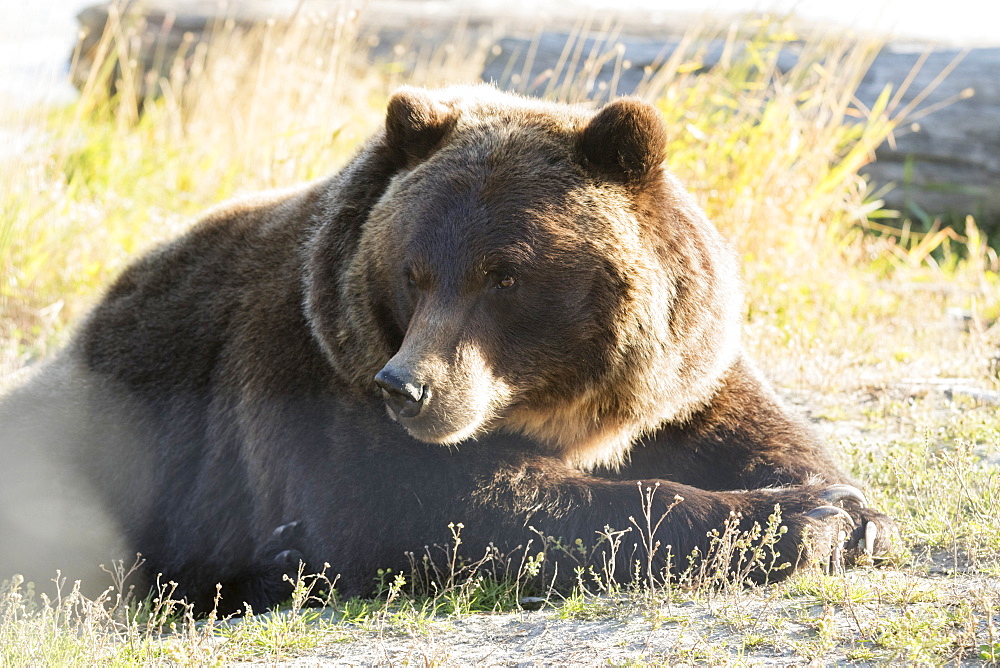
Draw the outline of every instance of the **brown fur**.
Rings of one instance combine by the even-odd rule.
[[[657,538],[677,555],[708,549],[707,534],[738,512],[746,525],[765,522],[778,503],[788,530],[778,548],[794,567],[809,554],[804,532],[825,527],[807,513],[825,502],[825,485],[847,481],[806,427],[788,415],[744,356],[739,341],[741,298],[733,254],[678,182],[662,168],[666,135],[654,109],[635,99],[612,102],[598,112],[518,98],[480,87],[435,91],[402,90],[389,102],[386,125],[343,171],[323,181],[219,208],[181,238],[141,259],[121,276],[81,328],[69,348],[0,402],[0,450],[11,464],[0,475],[0,534],[13,536],[0,551],[0,571],[62,569],[90,574],[98,556],[142,551],[148,580],[161,572],[204,609],[221,581],[225,609],[271,606],[289,592],[284,577],[301,559],[315,567],[329,561],[344,594],[369,592],[375,568],[405,568],[404,552],[448,541],[448,522],[464,522],[463,542],[472,551],[525,545],[532,525],[549,536],[590,541],[606,526],[622,529],[643,512],[636,481],[657,482],[653,514],[684,498],[663,523]],[[40,536],[26,500],[42,496],[51,501],[40,518],[54,527]],[[69,507],[102,533],[92,540],[66,517]],[[892,526],[886,517],[847,503],[854,516]],[[57,472],[66,485],[50,490],[45,481]]]

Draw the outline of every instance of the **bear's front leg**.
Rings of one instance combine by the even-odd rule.
[[[711,402],[683,423],[667,425],[633,445],[625,466],[613,471],[597,471],[597,475],[617,479],[663,478],[710,490],[748,490],[805,486],[853,487],[855,483],[836,465],[829,451],[805,421],[789,412],[748,361],[739,358],[726,375],[723,383]],[[850,563],[866,558],[877,562],[891,555],[898,537],[898,527],[890,517],[870,508],[860,493],[839,497],[836,503],[852,517],[845,543],[831,554]]]
[[[808,484],[790,487],[741,491],[706,490],[665,480],[611,481],[559,469],[551,463],[543,466],[527,466],[484,487],[478,495],[490,505],[480,522],[465,522],[468,528],[505,526],[512,534],[529,526],[567,546],[580,538],[584,545],[597,547],[588,565],[599,566],[614,556],[616,573],[632,577],[637,563],[658,573],[680,574],[693,565],[722,569],[733,578],[761,583],[781,580],[810,562],[826,565],[841,558],[844,542],[853,532],[855,521],[843,506],[865,504],[860,491],[845,485]],[[558,552],[546,554],[546,561],[559,563],[559,572],[568,575],[580,564],[574,555],[562,555]],[[614,550],[597,545],[609,529],[620,536]],[[525,515],[503,514],[508,508],[526,508]],[[517,534],[504,537],[498,544],[517,544]]]

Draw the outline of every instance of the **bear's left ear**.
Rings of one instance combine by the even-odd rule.
[[[396,91],[389,101],[386,118],[386,140],[389,147],[408,163],[412,165],[425,159],[440,143],[448,132],[455,124],[457,113],[454,109],[436,100],[425,90],[409,87],[403,87]]]
[[[665,158],[666,132],[659,112],[649,104],[636,98],[622,98],[606,104],[591,120],[581,133],[581,149],[588,163],[601,172],[604,176],[627,183],[639,184],[653,175]]]

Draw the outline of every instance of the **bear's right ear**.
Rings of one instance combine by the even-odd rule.
[[[425,159],[440,143],[449,130],[454,126],[457,115],[452,108],[434,100],[425,90],[409,87],[405,87],[396,91],[389,101],[386,120],[386,140],[390,149],[397,153],[405,164],[413,165]]]
[[[660,113],[649,104],[637,98],[621,98],[605,105],[590,121],[581,133],[580,145],[587,162],[604,176],[629,184],[640,184],[653,175],[665,158],[666,148],[666,133]]]

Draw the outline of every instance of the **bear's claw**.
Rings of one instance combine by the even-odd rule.
[[[862,508],[867,507],[868,503],[866,497],[860,490],[853,486],[845,484],[835,484],[828,487],[820,494],[820,498],[828,504],[833,504],[848,499],[856,501]]]
[[[854,519],[844,509],[831,505],[824,505],[816,508],[805,513],[806,516],[817,520],[824,520],[834,516],[839,516],[845,518],[852,528],[855,524]]]
[[[844,521],[852,528],[852,533],[855,526],[855,520],[848,512],[838,506],[828,505],[821,505],[805,513],[808,518],[820,521],[825,521],[831,518],[837,518],[842,522],[837,522],[831,529],[832,533],[827,533],[829,539],[826,550],[820,551],[825,553],[825,557],[821,560],[824,572],[828,574],[841,571],[845,564],[845,549],[850,533],[844,530]],[[853,494],[849,494],[849,498],[856,498]]]
[[[304,557],[302,553],[294,549],[287,549],[277,554],[274,559],[275,563],[283,568],[298,568],[299,564],[304,561]]]
[[[878,535],[878,528],[875,522],[869,521],[865,523],[864,533],[864,537],[860,542],[859,546],[863,549],[864,554],[870,559],[873,558],[874,550]]]

